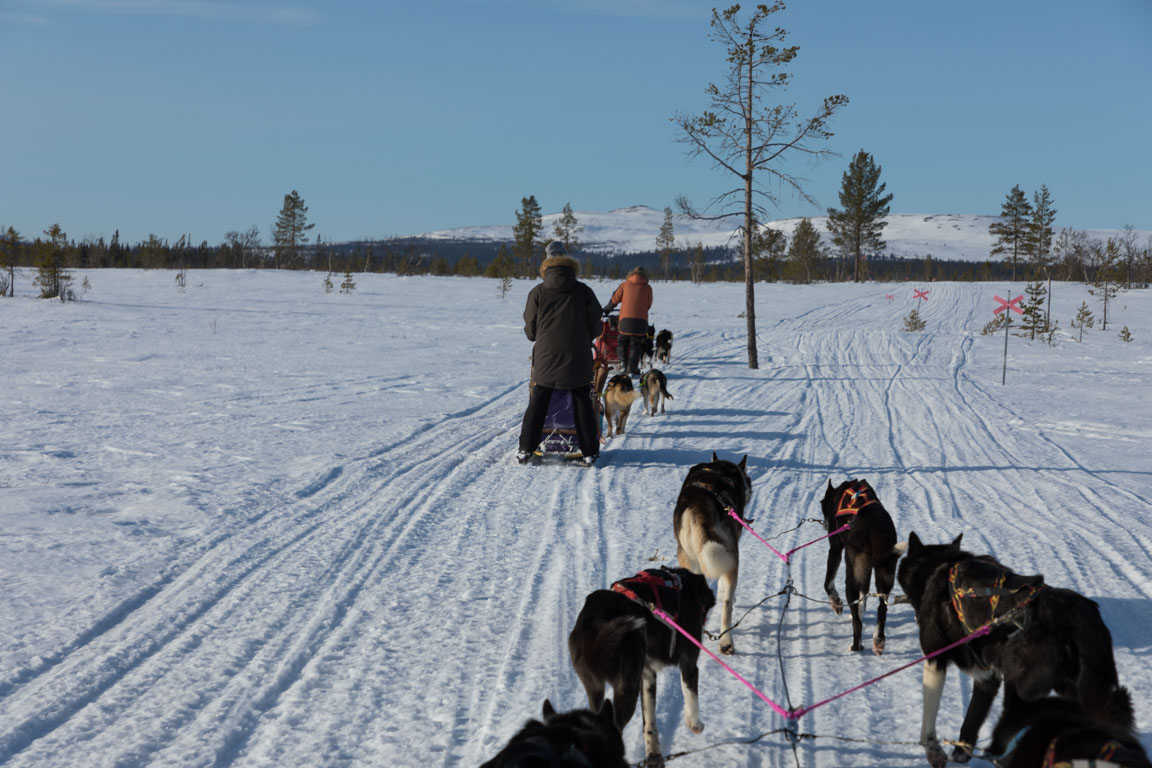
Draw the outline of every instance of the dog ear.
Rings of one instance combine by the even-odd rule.
[[[712,453],[712,461],[714,462],[719,461],[717,453],[714,450]]]
[[[910,533],[907,545],[907,551],[909,555],[918,551],[922,547],[922,543],[917,534],[914,531]]]
[[[597,719],[601,724],[610,726],[614,729],[616,729],[614,713],[614,708],[611,699],[605,698],[602,703],[599,711],[597,714]]]
[[[544,718],[549,718],[555,716],[556,712],[554,708],[549,699],[546,698],[543,703],[542,712]]]
[[[963,535],[963,533],[961,533],[952,541],[949,548],[954,551],[960,551],[960,546]]]
[[[741,460],[738,465],[741,470],[744,471],[746,470],[747,460],[747,454],[745,454]]]

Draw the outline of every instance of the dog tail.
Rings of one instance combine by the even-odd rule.
[[[635,390],[630,390],[629,392],[619,394],[619,398],[624,404],[628,405],[632,404],[643,396],[642,392]]]
[[[618,658],[623,640],[630,633],[644,629],[645,619],[639,616],[620,616],[599,623],[595,632],[581,634],[578,638],[575,633],[569,638],[569,649],[573,664],[578,671],[583,668],[597,666],[597,661],[614,660]]]
[[[660,389],[663,397],[669,400],[674,400],[673,396],[667,391],[665,382],[662,381],[660,384]]]
[[[1132,733],[1135,729],[1135,720],[1133,706],[1130,692],[1125,686],[1117,685],[1111,691],[1108,704],[1108,722],[1122,728],[1127,732]]]

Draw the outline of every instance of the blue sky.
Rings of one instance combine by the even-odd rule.
[[[308,2],[247,0],[0,0],[0,224],[32,237],[58,222],[70,237],[179,238],[220,243],[226,232],[257,226],[266,243],[285,194],[295,189],[304,197],[315,233],[332,240],[394,236],[450,227],[512,223],[522,197],[533,193],[547,214],[564,207],[598,212],[638,204],[663,209],[682,193],[700,205],[735,184],[703,159],[688,160],[669,117],[705,108],[704,88],[724,77],[723,50],[708,37],[711,3],[685,0],[405,0]],[[819,209],[785,195],[773,218],[820,214],[835,204],[841,176],[854,152],[864,148],[882,168],[895,213],[996,214],[1013,184],[1030,194],[1046,183],[1056,204],[1058,227],[1152,229],[1152,3],[1147,0],[1012,0],[792,0],[773,20],[799,48],[790,89],[778,98],[808,114],[829,94],[844,93],[852,100],[833,121],[832,158],[816,168],[797,166]]]

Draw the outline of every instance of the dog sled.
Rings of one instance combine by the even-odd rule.
[[[566,390],[554,390],[551,399],[536,456],[552,456],[565,459],[578,459],[582,457],[577,438],[571,392]],[[618,315],[611,314],[604,317],[601,335],[594,341],[592,349],[593,363],[592,397],[597,426],[597,439],[603,442],[603,395],[610,369],[619,364],[617,350],[618,328]],[[530,379],[529,394],[535,384]]]

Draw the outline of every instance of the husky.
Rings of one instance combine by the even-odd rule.
[[[700,641],[707,612],[715,605],[715,598],[704,577],[682,569],[648,569],[629,579],[616,582],[610,590],[597,590],[588,595],[568,639],[568,647],[573,667],[585,690],[590,708],[598,711],[605,699],[606,684],[612,686],[616,727],[622,732],[634,714],[638,697],[642,697],[642,718],[647,765],[663,765],[655,714],[656,672],[666,666],[678,666],[685,705],[685,723],[693,733],[699,733],[705,728],[699,716],[697,663],[700,648],[681,637],[678,631],[657,618],[648,606],[654,604],[670,616],[693,638]]]
[[[483,764],[480,768],[526,768],[530,766],[553,768],[587,768],[591,766],[603,766],[607,768],[626,768],[624,744],[619,730],[616,725],[612,703],[605,700],[597,713],[582,708],[563,713],[557,713],[548,699],[543,702],[542,722],[530,719],[496,756]]]
[[[841,615],[844,605],[833,583],[843,555],[845,562],[845,594],[848,601],[852,621],[853,637],[850,651],[861,651],[862,622],[860,613],[865,607],[873,570],[876,576],[876,587],[880,596],[872,645],[873,652],[878,656],[884,652],[887,599],[895,580],[897,562],[906,545],[898,545],[896,530],[891,517],[868,482],[863,480],[848,480],[833,488],[830,480],[821,504],[825,529],[832,532],[849,523],[850,529],[829,538],[829,550],[824,587],[835,614]]]
[[[1094,721],[1077,702],[1066,698],[1050,697],[1032,701],[1023,701],[1010,713],[1004,713],[994,730],[1008,741],[1005,754],[995,758],[995,764],[1004,768],[1038,768],[1050,766],[1111,766],[1115,768],[1152,768],[1152,763],[1140,742],[1130,730]]]
[[[654,338],[656,331],[655,326],[649,324],[642,343],[641,365],[649,367],[654,359]]]
[[[667,390],[667,380],[665,374],[660,370],[652,368],[641,377],[641,391],[643,395],[645,411],[650,415],[654,416],[658,405],[661,413],[665,413],[664,404],[661,400],[662,396],[666,401],[674,399]]]
[[[735,650],[731,629],[731,622],[734,594],[738,579],[739,555],[738,543],[743,530],[741,523],[730,515],[732,511],[748,524],[753,522],[745,517],[745,507],[751,497],[751,483],[746,470],[747,454],[737,463],[720,459],[713,453],[711,462],[694,465],[689,471],[681,488],[674,511],[674,534],[678,545],[677,558],[680,566],[718,582],[718,597],[721,607],[721,653],[734,654]]]
[[[617,374],[609,380],[604,392],[604,404],[606,420],[605,436],[622,435],[633,403],[642,397],[641,393],[635,390],[630,377],[625,374]]]
[[[915,611],[923,653],[932,653],[963,639],[990,622],[989,633],[927,661],[923,671],[923,715],[921,737],[931,765],[942,766],[947,760],[936,738],[935,725],[948,663],[954,664],[974,679],[971,699],[961,727],[960,740],[950,759],[966,762],[1002,681],[1004,685],[1003,715],[1011,721],[1022,701],[1040,699],[1053,690],[1060,696],[1076,700],[1093,719],[1131,731],[1134,720],[1130,692],[1118,683],[1110,633],[1095,602],[1069,590],[1046,586],[1042,575],[1020,576],[988,556],[975,556],[960,549],[962,534],[948,544],[924,545],[914,532],[909,537],[907,553],[898,567],[897,578]],[[995,732],[987,751],[996,754],[1004,752],[1004,734]]]
[[[666,364],[670,362],[673,335],[671,331],[667,329],[663,329],[656,335],[655,344],[655,359],[659,362]]]

